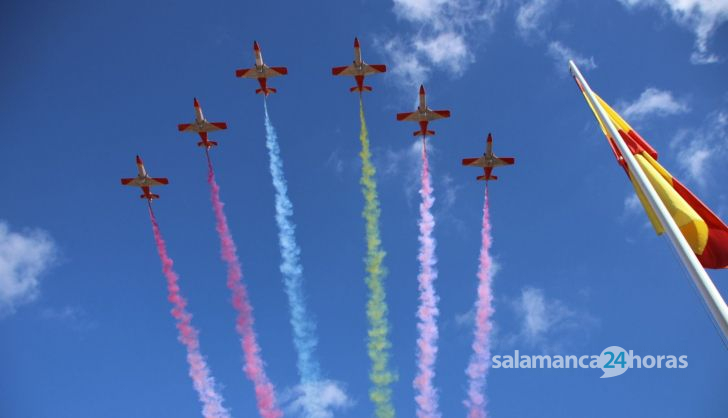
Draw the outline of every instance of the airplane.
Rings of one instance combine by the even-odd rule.
[[[462,166],[471,166],[482,167],[484,171],[484,175],[476,177],[476,180],[485,180],[486,182],[490,180],[497,180],[498,176],[491,175],[493,168],[508,165],[513,165],[515,162],[515,158],[511,157],[497,157],[492,150],[492,143],[493,141],[491,133],[488,133],[486,151],[480,158],[467,158],[462,160]]]
[[[167,178],[153,178],[148,175],[145,169],[142,159],[137,154],[136,158],[136,162],[138,170],[138,175],[134,178],[121,178],[121,184],[127,186],[140,187],[144,193],[140,197],[140,198],[149,200],[158,199],[159,195],[150,192],[150,188],[154,186],[167,185],[169,182]]]
[[[386,65],[378,64],[366,64],[362,59],[360,46],[358,38],[355,37],[354,44],[354,60],[351,65],[332,68],[332,74],[335,76],[354,76],[357,84],[356,86],[350,88],[350,92],[357,91],[361,93],[364,91],[372,91],[372,86],[363,86],[364,77],[368,75],[386,72]]]
[[[194,122],[190,124],[179,124],[177,129],[181,132],[197,132],[201,139],[202,140],[196,144],[200,147],[204,147],[207,149],[218,145],[217,142],[208,140],[208,132],[211,132],[228,129],[225,122],[210,122],[206,120],[204,116],[198,100],[194,97],[195,118]]]
[[[413,121],[418,122],[420,126],[420,130],[413,133],[413,136],[431,136],[435,135],[435,132],[427,129],[429,121],[445,118],[449,118],[451,114],[449,110],[432,110],[427,107],[426,102],[424,85],[421,84],[419,92],[419,106],[415,112],[407,113],[398,113],[395,118],[399,121]]]
[[[267,79],[278,76],[286,75],[288,71],[286,67],[270,67],[264,63],[260,47],[255,40],[253,46],[255,57],[255,67],[248,69],[240,69],[236,70],[236,77],[241,78],[253,78],[258,80],[260,85],[260,89],[256,89],[256,94],[263,93],[266,97],[271,93],[277,92],[276,88],[267,87]]]

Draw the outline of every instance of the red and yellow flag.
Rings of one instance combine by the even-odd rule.
[[[657,162],[658,154],[625,120],[595,93],[597,99],[618,131],[676,223],[704,268],[717,269],[728,268],[728,226],[689,190]],[[639,187],[614,141],[588,99],[587,100],[619,163],[625,170],[657,234],[662,234],[664,229]]]

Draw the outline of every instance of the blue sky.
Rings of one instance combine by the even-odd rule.
[[[234,69],[252,65],[251,42],[259,40],[267,64],[288,67],[290,75],[270,82],[280,91],[269,100],[269,112],[278,132],[302,256],[308,305],[318,324],[319,357],[324,374],[346,391],[350,405],[333,411],[336,417],[371,417],[366,346],[363,201],[358,181],[360,175],[357,100],[348,90],[353,81],[330,77],[330,67],[350,63],[353,36],[360,36],[366,62],[388,64],[389,73],[369,79],[375,90],[364,98],[380,192],[394,365],[400,378],[393,388],[398,416],[413,416],[417,293],[417,156],[411,135],[414,125],[395,122],[394,114],[413,108],[418,83],[425,81],[431,107],[452,109],[452,119],[434,122],[433,154],[441,345],[436,370],[443,416],[464,416],[465,369],[470,353],[482,196],[476,170],[460,167],[459,159],[481,154],[487,132],[493,132],[497,154],[516,156],[518,165],[502,169],[491,190],[494,229],[496,353],[596,354],[614,344],[643,355],[688,355],[687,370],[631,370],[616,379],[599,379],[600,370],[492,370],[487,381],[491,416],[610,416],[717,417],[727,411],[728,362],[724,345],[666,239],[655,236],[566,66],[573,57],[595,90],[619,111],[661,154],[660,161],[724,219],[728,219],[728,164],[728,4],[724,1],[629,0],[588,2],[569,0],[493,1],[441,0],[276,2],[27,2],[9,3],[0,17],[0,52],[6,58],[0,78],[0,121],[5,159],[0,167],[0,274],[0,414],[4,417],[197,417],[201,410],[187,373],[183,348],[178,342],[145,207],[135,191],[119,187],[118,178],[134,175],[134,155],[141,154],[151,175],[171,178],[155,207],[209,363],[233,417],[256,416],[252,387],[244,376],[207,188],[204,157],[193,136],[177,133],[175,125],[193,119],[192,98],[198,96],[209,120],[228,122],[229,129],[213,136],[221,145],[212,152],[230,224],[242,261],[267,370],[282,396],[297,384],[295,356],[280,272],[272,187],[265,144],[262,98],[253,94],[256,82],[234,78]],[[723,295],[728,294],[728,271],[709,271]]]

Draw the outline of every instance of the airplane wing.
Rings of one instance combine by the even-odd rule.
[[[337,76],[353,76],[358,74],[357,71],[356,67],[353,65],[348,65],[350,66],[346,66],[336,67],[332,68],[332,75]]]
[[[121,184],[127,186],[135,186],[140,187],[141,185],[138,178],[122,178],[121,180]]]
[[[166,178],[150,178],[149,186],[167,185],[169,182],[170,181]]]
[[[247,69],[240,69],[236,70],[236,77],[241,78],[258,78],[259,74],[256,68],[251,68]]]
[[[395,118],[399,121],[418,121],[420,120],[420,116],[419,112],[413,112],[409,113],[398,113]]]
[[[265,66],[264,69],[264,73],[266,78],[268,78],[285,75],[289,73],[286,67],[269,67]]]
[[[478,162],[482,159],[480,158],[466,158],[462,160],[462,165],[467,166],[479,166]]]
[[[502,164],[503,165],[513,165],[515,162],[515,158],[511,157],[497,157],[497,158]]]
[[[426,112],[427,118],[427,120],[430,121],[445,118],[449,118],[450,116],[450,111],[448,110],[429,110]]]
[[[227,129],[227,126],[225,122],[204,122],[201,126],[194,124],[179,124],[177,129],[181,132],[212,132]]]
[[[148,178],[146,182],[137,177],[137,178],[121,178],[121,184],[126,186],[141,187],[157,186],[162,185],[167,185],[169,182],[167,178]]]
[[[374,74],[378,73],[382,73],[386,72],[386,65],[374,64],[373,65],[365,64],[364,67],[364,75]]]

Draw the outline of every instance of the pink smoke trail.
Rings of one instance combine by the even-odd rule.
[[[437,277],[435,250],[436,243],[432,235],[435,223],[431,210],[434,200],[424,136],[422,142],[422,165],[420,194],[422,199],[420,206],[419,236],[420,248],[418,258],[420,265],[420,272],[418,277],[420,296],[420,304],[417,314],[419,321],[417,326],[420,334],[417,341],[418,349],[418,373],[413,383],[416,390],[417,414],[418,418],[435,418],[441,416],[438,410],[438,394],[432,383],[434,376],[434,364],[436,359],[438,334],[436,319],[438,312],[437,304],[438,298],[435,293],[433,283]]]
[[[172,315],[176,321],[176,326],[179,332],[179,339],[187,349],[187,361],[189,365],[189,374],[193,381],[193,385],[203,405],[203,414],[205,418],[230,418],[229,413],[222,404],[222,396],[217,393],[214,380],[204,358],[200,352],[198,332],[191,324],[192,315],[186,309],[187,302],[181,295],[178,283],[179,277],[173,269],[173,261],[168,255],[165,242],[162,237],[157,220],[152,209],[151,202],[149,202],[149,212],[158,253],[162,262],[163,272],[167,282],[168,300],[173,304]]]
[[[486,408],[487,400],[484,393],[486,382],[486,376],[491,363],[490,338],[492,327],[491,318],[494,312],[492,304],[492,260],[489,253],[492,243],[489,204],[488,188],[486,183],[481,235],[482,241],[479,259],[479,267],[477,276],[479,280],[474,333],[473,352],[466,372],[469,378],[468,400],[464,403],[469,410],[468,418],[487,418]]]
[[[248,300],[247,290],[242,281],[242,273],[241,264],[237,255],[237,250],[228,226],[223,204],[220,199],[218,186],[215,180],[214,169],[208,153],[208,181],[211,191],[211,198],[216,220],[216,228],[220,238],[222,259],[227,263],[227,285],[233,294],[232,303],[237,312],[236,329],[241,338],[241,343],[245,359],[244,372],[254,385],[259,413],[264,418],[278,418],[283,416],[282,412],[278,409],[274,386],[267,377],[253,325],[252,307]]]

